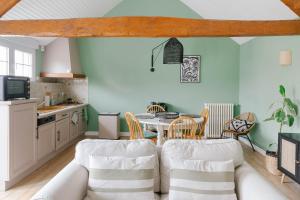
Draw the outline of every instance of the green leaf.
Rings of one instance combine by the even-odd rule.
[[[276,103],[272,103],[269,107],[269,110],[272,109],[275,104]]]
[[[289,128],[290,127],[292,127],[294,123],[294,117],[291,115],[287,115],[287,120]]]
[[[292,102],[290,98],[284,98],[284,103],[290,112],[293,116],[297,116],[298,114],[298,106]]]
[[[299,112],[298,111],[298,106],[297,105],[293,103],[293,107],[295,111],[295,113],[296,115],[294,116],[297,116]]]
[[[268,122],[266,121],[271,121],[275,120],[275,113],[274,113],[271,115],[272,116],[263,120],[265,121]]]
[[[275,113],[275,116],[274,116],[276,120],[278,123],[282,123],[285,119],[286,118],[286,114],[282,109],[278,109]]]
[[[278,143],[270,143],[268,146],[269,148]]]
[[[285,97],[285,87],[282,85],[279,86],[279,91],[282,97]]]
[[[265,122],[274,120],[276,119],[272,116],[266,119],[264,119]]]

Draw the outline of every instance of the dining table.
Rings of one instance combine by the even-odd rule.
[[[144,114],[136,114],[139,121],[141,125],[142,124],[144,128],[145,131],[148,124],[149,125],[155,127],[157,130],[157,146],[162,146],[165,141],[164,136],[164,131],[167,130],[172,121],[172,119],[164,119],[157,117],[148,117],[150,118],[144,117],[138,117],[138,116],[142,116]],[[193,117],[194,120],[199,124],[204,121],[204,118],[200,116],[198,117]]]

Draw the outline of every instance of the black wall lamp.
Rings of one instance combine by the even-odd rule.
[[[158,45],[152,49],[151,63],[151,67],[150,71],[153,72],[155,71],[154,65],[161,51],[164,44],[165,44],[164,49],[163,60],[163,64],[179,64],[183,63],[183,53],[184,49],[182,44],[181,44],[177,38],[171,38],[167,40]],[[154,51],[160,47],[161,47],[156,57],[154,59]]]

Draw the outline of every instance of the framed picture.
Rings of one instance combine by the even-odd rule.
[[[180,67],[180,82],[183,83],[200,83],[200,55],[185,55],[183,58],[183,62]]]

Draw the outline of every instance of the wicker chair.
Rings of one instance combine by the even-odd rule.
[[[168,131],[168,139],[197,139],[196,136],[196,132],[198,124],[197,123],[193,118],[184,116],[182,116],[178,118],[174,120],[173,120],[169,126]]]
[[[154,142],[156,142],[157,138],[157,133],[152,132],[148,131],[143,131],[143,130],[138,120],[134,115],[134,114],[130,112],[126,112],[125,114],[125,118],[129,129],[130,135],[130,140],[141,139],[150,139]]]
[[[199,124],[199,136],[200,138],[204,136],[205,132],[206,125],[208,121],[209,115],[209,110],[206,108],[202,110],[200,114],[200,115],[204,120],[203,122]]]
[[[148,105],[146,112],[149,113],[156,114],[154,113],[161,112],[165,112],[165,110],[162,106],[158,105],[150,105],[149,107]],[[153,132],[157,132],[157,128],[155,126],[151,125],[145,125],[145,130],[148,131]]]
[[[148,107],[147,108],[146,112],[149,113],[164,112],[165,112],[165,110],[162,106],[158,105],[151,105]]]
[[[238,140],[238,137],[241,136],[246,136],[250,143],[253,150],[254,152],[255,150],[251,141],[248,135],[255,125],[256,121],[255,115],[253,113],[249,112],[248,112],[240,115],[231,120],[226,122],[224,126],[223,130],[221,134],[221,137],[222,139],[225,133],[229,133],[233,134],[234,138]],[[251,126],[244,131],[242,132],[237,131],[233,130],[230,129],[230,122],[231,124],[234,119],[241,120],[246,120],[246,121],[251,123]]]

